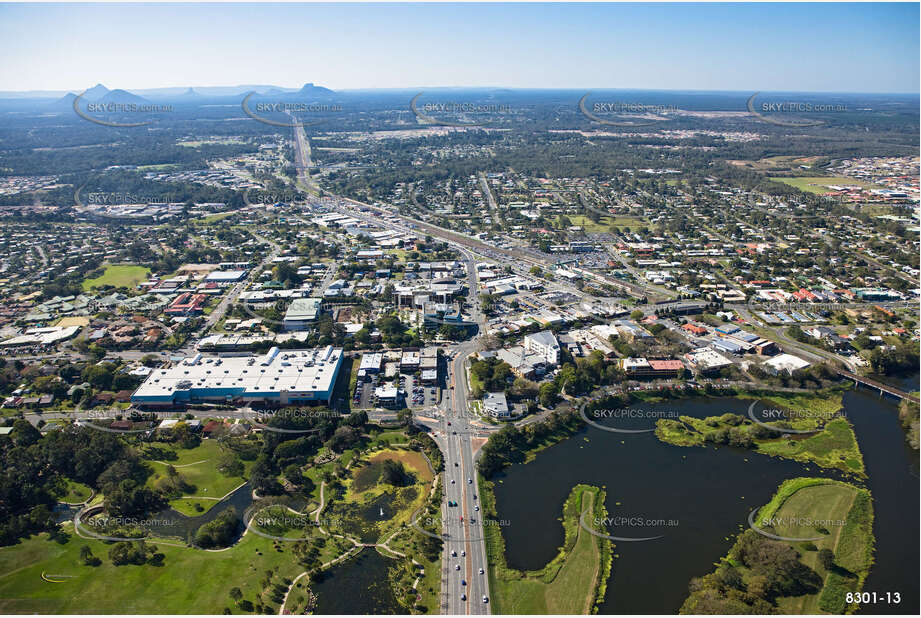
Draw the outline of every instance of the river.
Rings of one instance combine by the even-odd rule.
[[[545,450],[528,464],[512,466],[495,478],[498,518],[509,523],[503,527],[509,566],[519,569],[537,569],[553,558],[564,537],[559,520],[564,500],[576,483],[587,483],[606,487],[608,516],[624,518],[608,528],[611,535],[634,538],[662,537],[649,541],[617,541],[611,579],[601,614],[676,614],[686,596],[690,578],[707,574],[732,545],[734,534],[744,529],[749,512],[766,503],[785,479],[804,475],[843,478],[838,472],[730,447],[676,447],[659,441],[653,433],[615,433],[589,426],[575,436]],[[877,556],[865,591],[901,591],[902,603],[896,607],[876,606],[867,609],[876,613],[914,613],[918,606],[918,498],[917,457],[907,446],[892,402],[865,391],[851,391],[844,395],[844,412],[854,425],[869,476],[867,484],[874,497]],[[603,425],[628,429],[653,428],[654,418],[684,415],[700,417],[732,412],[746,415],[751,400],[701,398],[622,406],[638,412],[639,418],[609,418],[599,421]]]

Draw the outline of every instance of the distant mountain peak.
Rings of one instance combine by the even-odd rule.
[[[145,103],[148,101],[142,97],[121,89],[116,89],[107,92],[105,96],[98,100],[101,102],[108,103]]]
[[[317,86],[311,82],[304,85],[299,92],[301,94],[333,94],[335,93],[331,90],[321,86]]]
[[[97,83],[96,85],[89,89],[84,92],[83,96],[87,99],[92,100],[96,100],[104,96],[110,92],[110,90],[100,83]]]

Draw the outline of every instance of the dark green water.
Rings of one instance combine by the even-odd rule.
[[[520,569],[537,569],[553,558],[564,537],[559,519],[566,496],[577,482],[606,486],[608,516],[626,519],[607,528],[613,536],[640,538],[662,535],[658,540],[616,542],[612,576],[601,612],[611,614],[675,614],[685,599],[690,578],[711,572],[713,564],[725,555],[752,510],[766,503],[785,479],[803,475],[842,478],[836,472],[731,447],[675,447],[659,441],[652,433],[620,434],[589,427],[581,433],[540,453],[531,463],[511,467],[495,479],[498,517],[509,522],[503,529],[509,566]],[[844,412],[854,425],[870,477],[866,483],[874,496],[877,560],[864,590],[901,591],[903,601],[899,606],[866,608],[875,613],[918,613],[918,495],[917,458],[906,446],[893,403],[862,391],[846,393]],[[678,414],[700,417],[732,412],[746,414],[751,401],[729,399],[698,399],[627,406],[662,416]],[[640,429],[655,426],[649,418],[618,418],[599,421],[604,425],[627,429]]]
[[[355,556],[328,571],[322,581],[312,584],[312,589],[317,596],[317,604],[314,614],[399,614],[403,612],[390,588],[387,571],[394,564],[393,560],[384,557],[375,549],[364,549]]]

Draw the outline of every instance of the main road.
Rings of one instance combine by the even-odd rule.
[[[442,610],[449,614],[490,614],[488,568],[478,492],[478,473],[476,467],[476,454],[479,445],[475,444],[477,429],[468,411],[466,364],[468,357],[477,350],[480,332],[473,338],[454,347],[454,358],[448,365],[448,389],[443,403],[445,412],[441,421],[441,446],[445,455],[443,519],[444,557],[442,593],[443,597]],[[462,250],[466,258],[469,278],[468,293],[472,308],[472,319],[483,327],[485,320],[479,310],[476,295],[477,291],[475,257],[472,253]],[[448,506],[449,501],[458,506]]]

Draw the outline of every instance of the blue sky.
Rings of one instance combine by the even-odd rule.
[[[265,4],[53,5],[0,4],[0,35],[5,53],[0,68],[0,90],[82,90],[100,81],[111,88],[269,84],[291,87],[310,82],[336,89],[402,87],[481,86],[556,88],[615,88],[768,91],[919,92],[919,4],[764,4],[364,4],[320,5]]]

